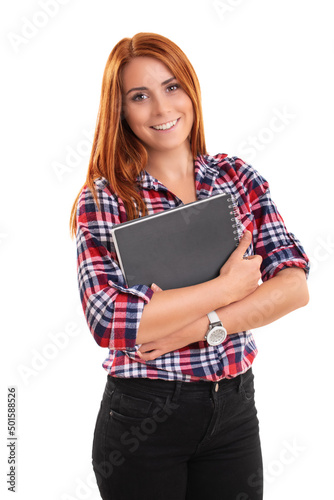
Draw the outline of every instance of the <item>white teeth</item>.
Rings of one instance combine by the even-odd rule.
[[[174,120],[176,121],[168,122],[166,123],[161,125],[155,126],[153,126],[154,129],[159,130],[165,130],[169,129],[174,126],[177,122],[179,120]]]

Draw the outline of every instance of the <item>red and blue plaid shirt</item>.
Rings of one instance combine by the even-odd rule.
[[[77,216],[78,227],[77,234],[78,282],[83,309],[90,330],[96,342],[102,347],[109,348],[109,353],[102,365],[109,374],[116,377],[138,377],[188,381],[206,380],[211,381],[234,377],[248,369],[256,356],[257,350],[251,330],[228,335],[223,344],[209,347],[205,340],[166,354],[152,361],[144,362],[137,354],[136,337],[143,309],[154,293],[151,288],[141,284],[128,288],[119,266],[111,233],[112,225],[127,221],[126,212],[122,200],[116,196],[106,179],[100,178],[95,181],[100,208],[99,212],[89,189],[84,188],[79,198]],[[309,270],[308,259],[299,241],[286,228],[284,222],[271,198],[267,181],[253,168],[238,158],[221,154],[216,156],[200,155],[195,159],[195,181],[198,200],[221,193],[232,194],[237,204],[238,218],[242,230],[249,229],[254,237],[248,250],[249,254],[256,253],[263,257],[261,268],[263,281],[272,277],[282,268],[294,266],[303,268],[307,274]],[[182,201],[144,170],[138,178],[138,185],[150,215],[181,205]]]

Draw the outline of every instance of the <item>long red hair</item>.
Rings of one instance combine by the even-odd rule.
[[[145,56],[156,58],[168,67],[192,101],[194,112],[194,122],[191,133],[190,142],[194,160],[198,154],[206,154],[200,88],[197,76],[188,58],[177,45],[162,35],[151,33],[138,33],[132,38],[124,38],[117,43],[108,57],[103,76],[100,102],[94,138],[85,185],[90,189],[99,208],[94,182],[99,176],[107,179],[112,189],[123,201],[129,220],[137,218],[140,213],[147,214],[145,204],[138,191],[136,180],[139,174],[144,170],[147,163],[147,151],[143,144],[130,128],[122,115],[122,88],[121,69],[134,57]],[[77,204],[82,188],[73,204],[70,221],[70,228],[72,236],[76,235],[77,223],[76,218]]]

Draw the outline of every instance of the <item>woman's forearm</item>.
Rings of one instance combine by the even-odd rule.
[[[305,306],[308,302],[309,298],[305,274],[303,270],[296,267],[283,269],[273,278],[265,282],[254,292],[242,300],[218,309],[217,313],[228,333],[231,334],[267,325],[298,308]]]
[[[230,302],[228,289],[224,287],[224,282],[220,279],[221,284],[218,282],[219,278],[207,282],[202,284],[184,288],[162,291],[154,294],[149,304],[145,306],[143,312],[137,336],[137,343],[139,344],[158,339],[195,322],[206,315],[211,310],[223,306],[225,296],[225,306]]]
[[[267,325],[294,310],[306,305],[309,297],[304,270],[293,267],[282,270],[273,278],[265,282],[252,293],[243,299],[216,310],[228,334],[231,334]],[[151,360],[173,350],[179,349],[192,343],[204,340],[209,323],[206,315],[165,337],[157,337],[143,344],[139,350],[144,360]]]

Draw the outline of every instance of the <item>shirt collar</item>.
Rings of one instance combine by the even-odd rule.
[[[215,156],[205,155],[198,155],[195,161],[195,179],[197,195],[198,199],[204,198],[212,194],[216,179],[219,174],[220,168],[220,164],[223,159],[227,157],[227,155],[223,154]]]
[[[138,175],[137,179],[137,183],[141,186],[140,187],[146,190],[153,190],[157,191],[160,189],[167,189],[160,182],[145,170],[144,170]]]
[[[209,155],[198,155],[194,161],[196,189],[199,194],[201,189],[205,187],[205,192],[207,193],[212,190],[214,182],[218,174],[219,169],[218,164],[220,161],[228,155],[219,155],[214,157]],[[137,176],[137,182],[143,189],[150,190],[168,190],[164,185],[145,170],[144,170]]]

